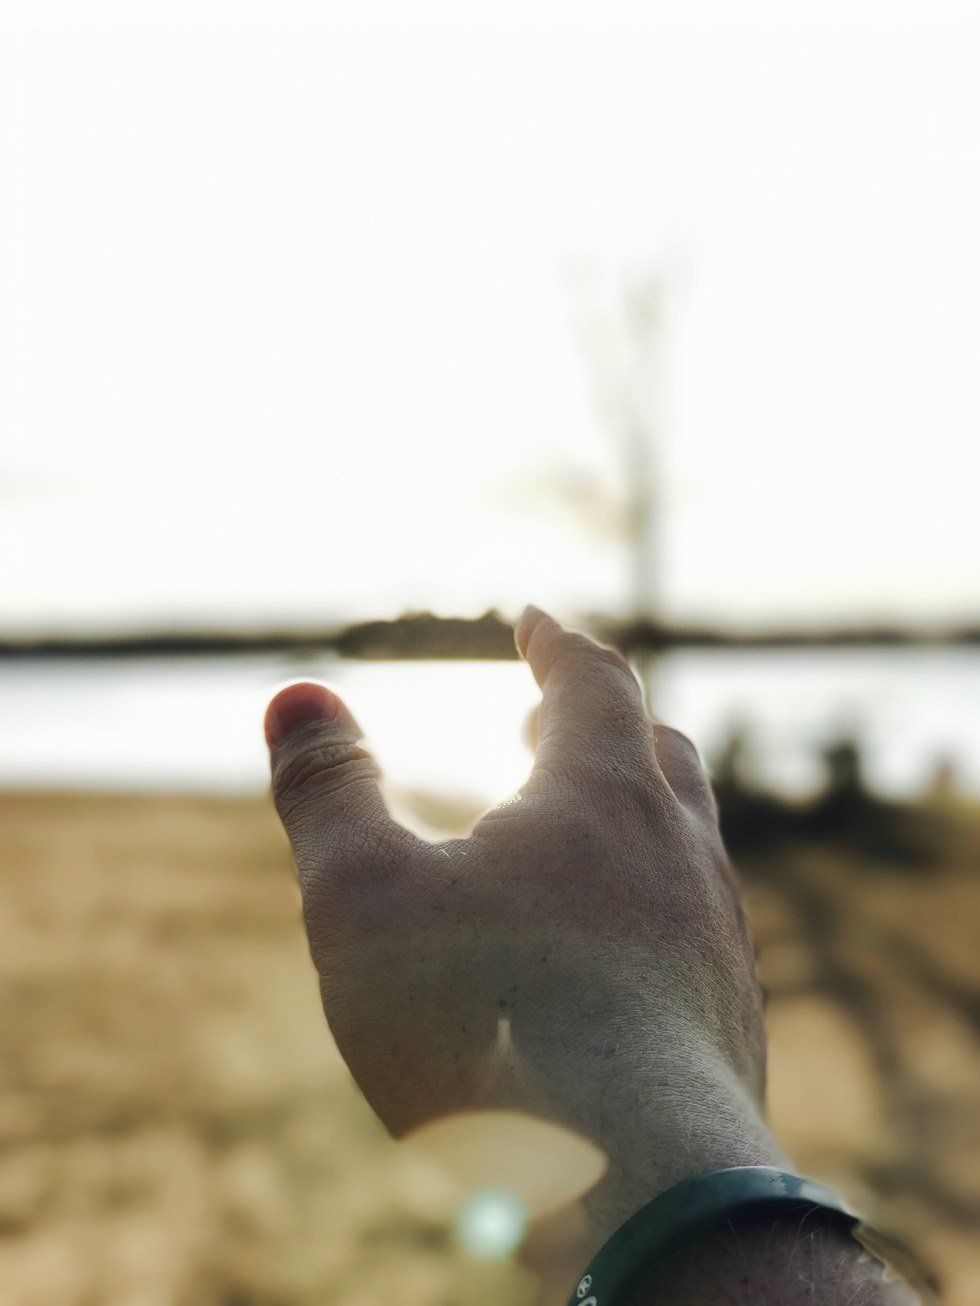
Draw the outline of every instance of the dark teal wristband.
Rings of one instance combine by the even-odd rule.
[[[599,1251],[580,1280],[568,1306],[625,1306],[659,1262],[694,1240],[720,1228],[735,1216],[762,1206],[784,1211],[796,1208],[802,1212],[818,1208],[851,1233],[859,1218],[845,1208],[832,1190],[812,1180],[765,1166],[748,1166],[722,1170],[686,1179],[658,1196],[629,1219]]]

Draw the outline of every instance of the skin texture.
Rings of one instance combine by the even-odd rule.
[[[430,845],[394,823],[381,800],[376,764],[358,743],[362,733],[347,708],[323,685],[288,686],[271,702],[266,719],[276,805],[293,848],[310,945],[330,1028],[362,1092],[395,1137],[449,1111],[496,1107],[524,1110],[578,1130],[598,1143],[610,1157],[608,1175],[585,1200],[564,1243],[571,1281],[594,1249],[640,1205],[685,1176],[737,1164],[786,1164],[763,1120],[765,1041],[761,996],[735,878],[722,845],[713,798],[695,749],[682,734],[647,719],[636,679],[623,659],[530,607],[517,625],[516,643],[542,691],[533,770],[521,793],[484,816],[468,838]],[[685,1301],[743,1299],[694,1295],[689,1284]]]

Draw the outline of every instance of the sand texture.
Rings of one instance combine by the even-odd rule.
[[[431,1174],[389,1141],[354,1089],[327,1036],[301,929],[288,853],[268,804],[258,799],[10,794],[0,797],[0,970],[4,995],[0,1037],[0,1297],[11,1306],[384,1306],[536,1302],[535,1284],[517,1265],[474,1261],[454,1247]],[[757,856],[741,865],[770,999],[772,1119],[798,1164],[846,1189],[882,1224],[905,1238],[939,1271],[950,1306],[980,1302],[980,885],[975,818],[961,812],[943,865],[913,871],[801,845]]]

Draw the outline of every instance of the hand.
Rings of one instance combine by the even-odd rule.
[[[693,745],[680,733],[646,719],[638,684],[624,659],[529,607],[516,629],[517,644],[542,690],[535,765],[522,791],[483,818],[468,838],[428,844],[394,823],[382,802],[375,763],[358,744],[362,732],[337,695],[317,684],[293,684],[272,700],[266,718],[276,804],[294,851],[312,956],[319,974],[324,1008],[341,1052],[370,1104],[395,1136],[444,1113],[471,1108],[513,1108],[551,1119],[593,1138],[609,1157],[609,1175],[588,1200],[596,1243],[657,1192],[688,1175],[727,1165],[782,1162],[762,1117],[765,1044],[760,992],[736,883],[721,841],[713,798]]]

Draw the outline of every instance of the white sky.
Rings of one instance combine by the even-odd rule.
[[[92,4],[8,6],[1,52],[0,284],[0,623],[7,626],[348,617],[429,605],[444,611],[516,610],[527,598],[562,610],[618,607],[627,589],[620,548],[567,518],[539,487],[556,468],[616,477],[616,447],[600,421],[576,324],[582,277],[594,276],[602,294],[649,268],[671,268],[665,402],[662,594],[674,615],[742,619],[968,614],[978,600],[977,444],[980,427],[980,25],[975,4],[491,4]]]

